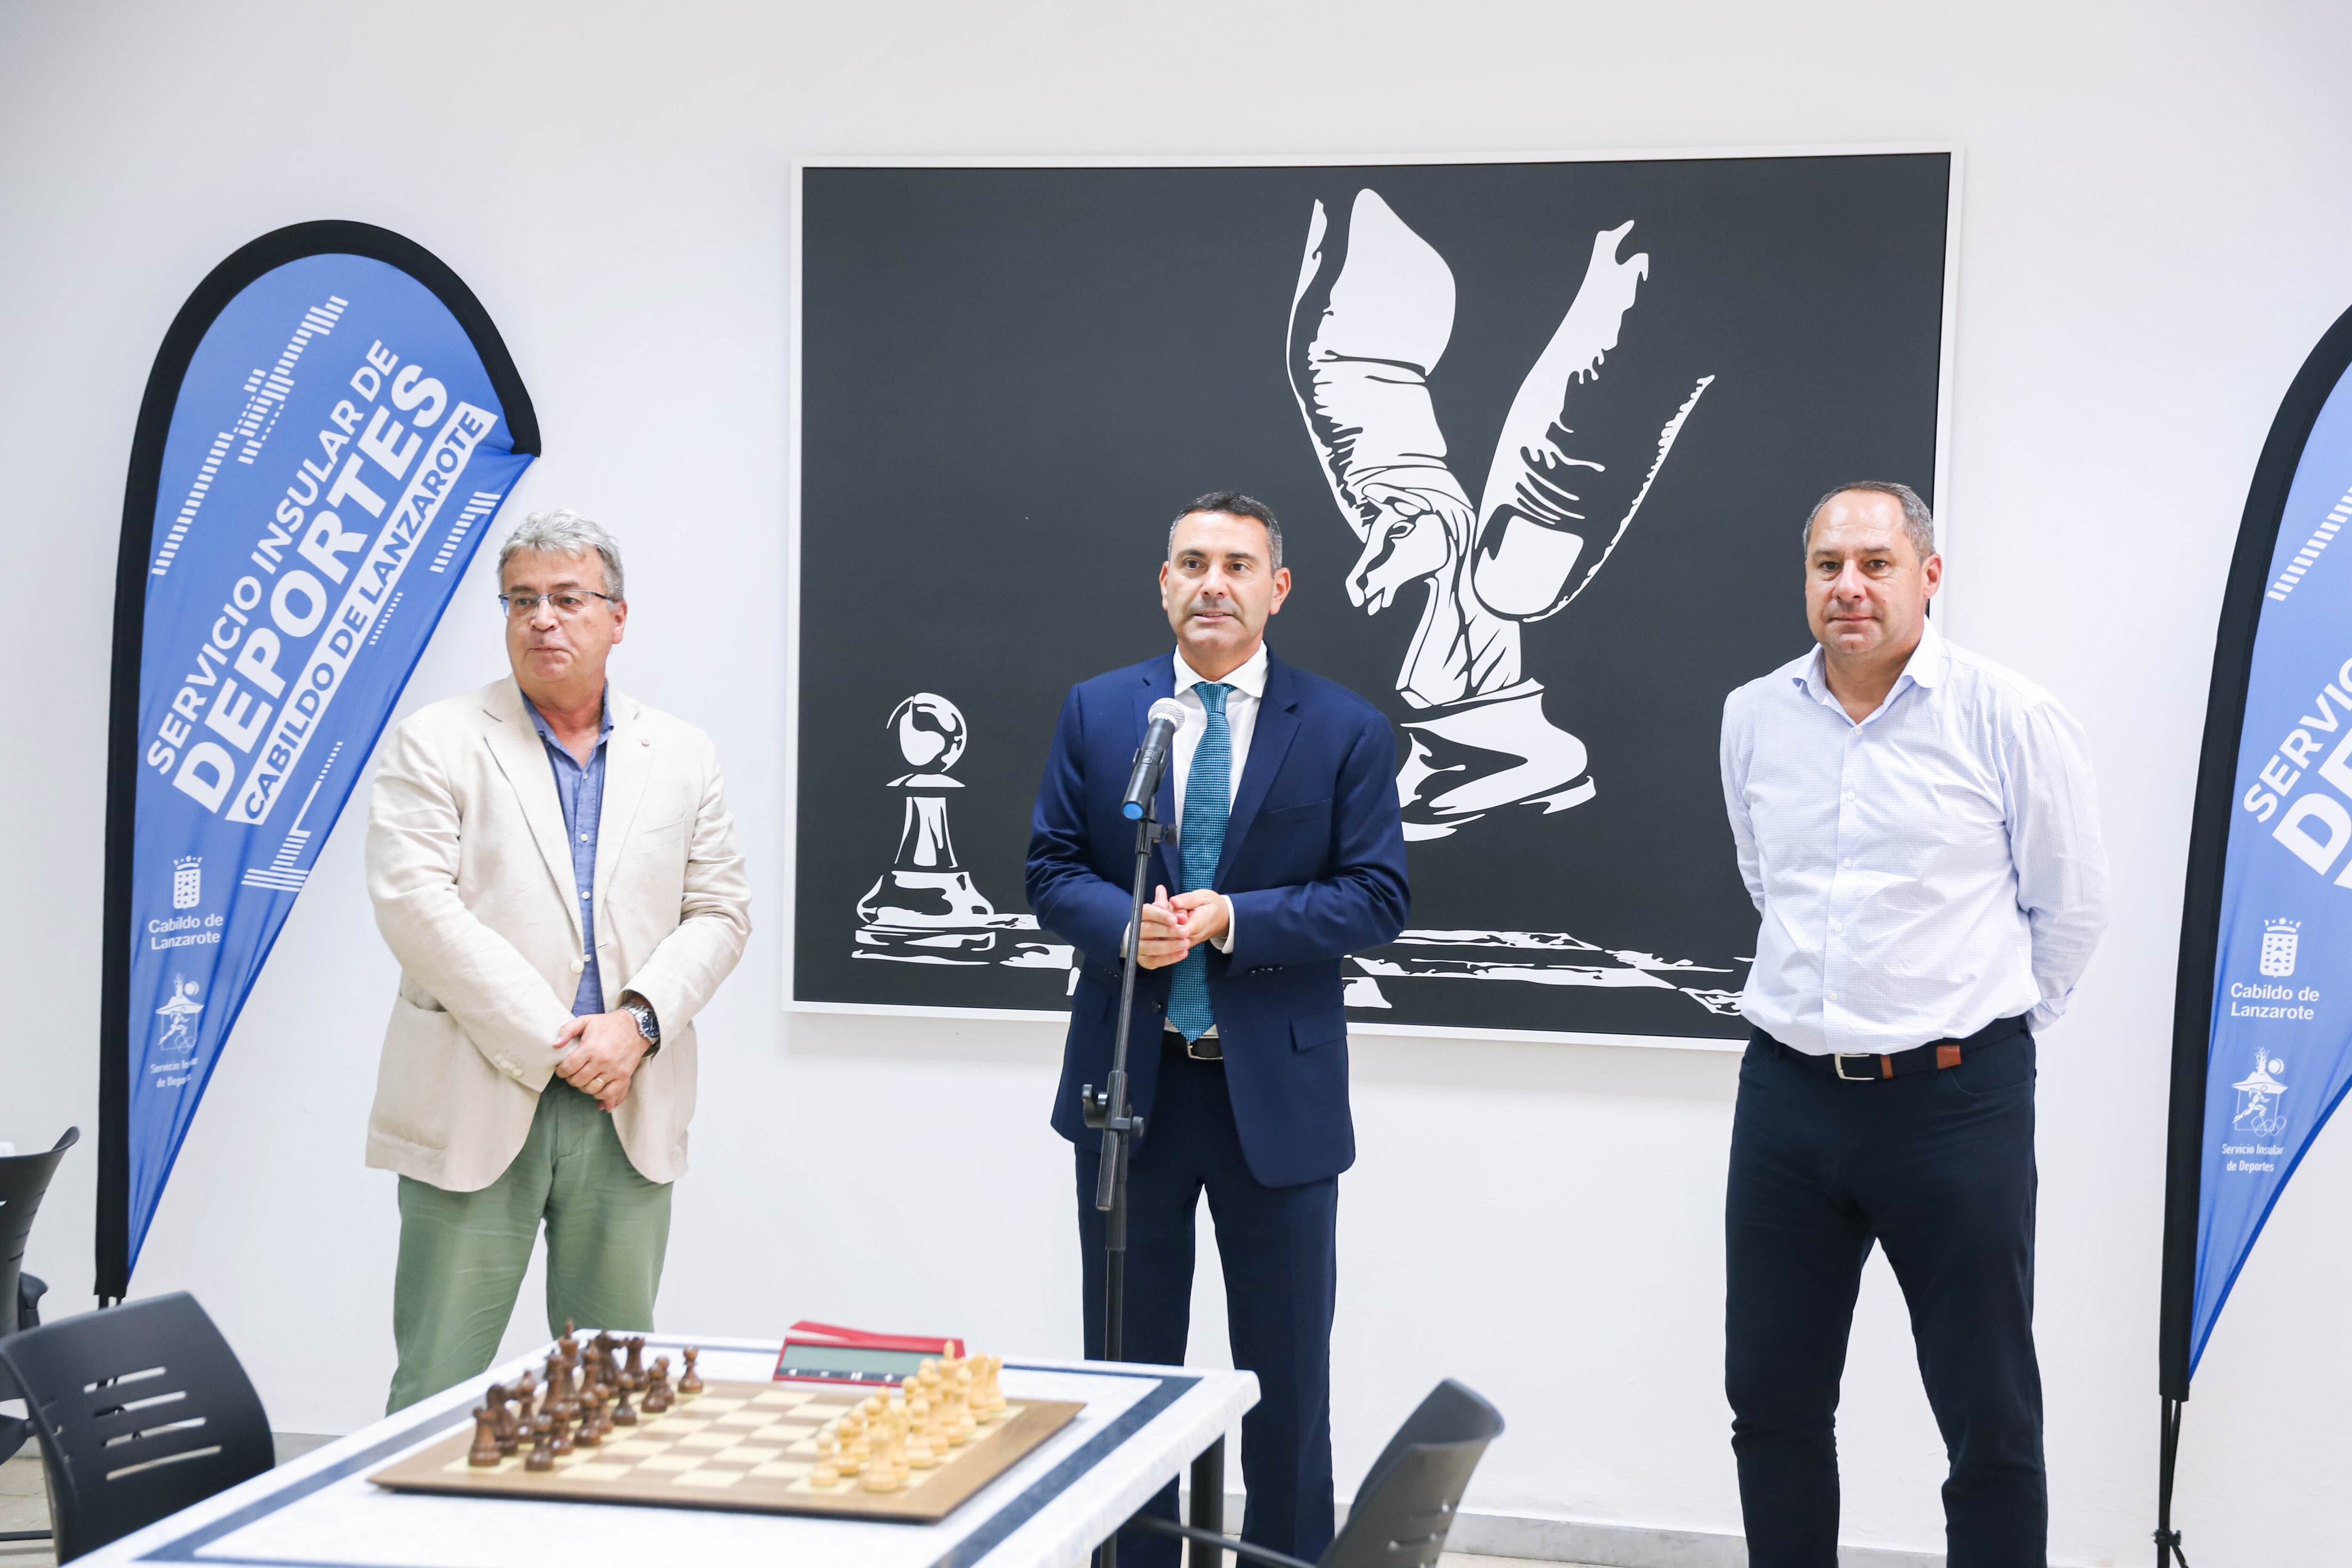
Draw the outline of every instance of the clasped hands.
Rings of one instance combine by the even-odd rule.
[[[616,1110],[627,1096],[635,1075],[649,1047],[635,1016],[623,1009],[612,1011],[572,1017],[559,1031],[554,1047],[563,1053],[555,1064],[555,1074],[595,1099],[601,1110],[609,1113]]]
[[[1230,905],[1224,895],[1212,890],[1199,890],[1180,894],[1171,898],[1164,886],[1156,887],[1154,900],[1142,908],[1139,963],[1142,968],[1157,968],[1180,963],[1194,947],[1222,938],[1230,928]]]

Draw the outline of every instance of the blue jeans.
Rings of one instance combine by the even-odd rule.
[[[1883,1247],[1908,1305],[1922,1377],[1951,1461],[1944,1500],[1949,1568],[2043,1568],[2047,1525],[2041,1385],[2032,1337],[2035,1046],[2016,1020],[2003,1038],[1966,1049],[1960,1066],[1888,1080],[1846,1082],[1789,1059],[1783,1047],[1756,1030],[1741,1067],[1727,1198],[1727,1389],[1751,1568],[1835,1568],[1840,1500],[1833,1420],[1860,1277],[1874,1242]]]

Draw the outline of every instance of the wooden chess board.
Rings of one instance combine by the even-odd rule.
[[[856,1476],[822,1489],[806,1479],[816,1461],[815,1432],[868,1396],[866,1388],[712,1381],[698,1396],[681,1396],[671,1408],[614,1431],[600,1447],[577,1448],[547,1471],[528,1471],[523,1450],[490,1468],[469,1465],[473,1424],[369,1477],[394,1490],[932,1522],[943,1517],[1069,1423],[1082,1404],[1016,1400],[965,1446],[949,1450],[933,1469],[912,1470],[900,1490],[868,1492]]]

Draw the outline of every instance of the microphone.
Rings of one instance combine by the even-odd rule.
[[[1142,745],[1137,751],[1129,781],[1122,803],[1122,814],[1129,821],[1139,821],[1155,797],[1171,753],[1173,737],[1187,717],[1187,708],[1172,696],[1156,701],[1149,711],[1149,727]]]

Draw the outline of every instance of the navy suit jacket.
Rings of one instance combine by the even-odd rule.
[[[1252,1175],[1267,1186],[1291,1186],[1336,1175],[1354,1162],[1341,966],[1345,955],[1393,941],[1407,919],[1409,893],[1391,725],[1375,707],[1348,689],[1273,658],[1213,886],[1233,902],[1235,937],[1230,956],[1207,946],[1207,978],[1238,1135]],[[1121,800],[1153,701],[1173,695],[1172,657],[1165,655],[1077,685],[1064,703],[1034,810],[1026,875],[1027,898],[1043,928],[1075,945],[1082,957],[1052,1125],[1072,1141],[1100,1136],[1083,1124],[1080,1085],[1106,1086],[1112,1057],[1136,830],[1120,813]],[[1149,1124],[1173,967],[1140,970],[1129,1055],[1129,1100]],[[1181,890],[1178,847],[1157,846],[1147,885]],[[1163,778],[1157,804],[1160,821],[1175,821],[1172,778]]]

